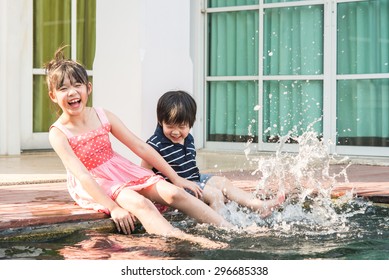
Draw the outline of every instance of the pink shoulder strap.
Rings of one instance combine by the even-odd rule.
[[[103,126],[104,125],[106,124],[109,123],[108,119],[103,109],[99,107],[95,107],[97,108],[94,108]]]
[[[55,123],[50,126],[50,130],[53,127],[55,127],[62,131],[67,137],[67,138],[71,138],[73,135],[68,129],[57,120]]]

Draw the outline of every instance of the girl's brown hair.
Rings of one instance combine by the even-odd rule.
[[[86,71],[83,65],[77,62],[70,59],[66,59],[64,55],[63,51],[67,46],[62,46],[55,52],[54,59],[44,65],[46,76],[46,80],[49,92],[55,89],[59,89],[63,84],[65,78],[68,77],[71,83],[81,83],[87,85],[88,83],[88,76]]]

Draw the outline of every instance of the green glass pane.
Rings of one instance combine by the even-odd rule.
[[[62,45],[71,45],[71,0],[56,1],[50,0],[34,0],[33,5],[33,68],[42,68],[45,63],[52,59],[54,52]],[[70,48],[65,49],[65,55],[70,58]]]
[[[255,81],[230,81],[216,82],[209,82],[207,99],[208,109],[207,115],[209,116],[208,123],[207,141],[244,142],[251,140],[257,142],[258,111],[254,110],[258,103],[258,83]]]
[[[265,4],[272,3],[281,3],[290,2],[294,2],[307,1],[305,0],[265,0],[264,2]]]
[[[222,7],[236,6],[251,5],[255,5],[259,3],[259,0],[209,0],[208,2],[208,6],[209,8]]]
[[[50,126],[59,116],[60,112],[54,103],[50,99],[48,94],[47,85],[45,80],[45,76],[41,75],[35,75],[33,78],[33,132],[48,132]]]
[[[93,105],[93,76],[89,76],[88,78],[89,80],[92,84],[92,92],[89,96],[88,100],[87,105],[88,106],[92,107]]]
[[[337,119],[338,145],[344,145],[373,146],[389,146],[389,79],[373,79],[371,80],[341,80],[337,82]]]
[[[358,74],[389,73],[389,1],[385,0],[376,0],[374,1],[366,1],[351,3],[342,3],[338,4],[337,21],[338,25],[337,40],[337,74]]]
[[[208,36],[209,40],[209,47],[208,63],[210,76],[230,76],[253,75],[258,75],[258,11],[241,11],[238,12],[214,13],[209,15],[209,32]]]
[[[323,113],[323,85],[322,81],[294,81],[264,81],[263,109],[263,142],[274,142],[278,140],[280,136],[288,135],[291,131],[291,136],[298,136],[312,127],[320,136],[323,130],[321,117]]]
[[[96,0],[78,0],[77,3],[77,60],[81,62],[88,70],[92,70],[95,55],[96,37]]]
[[[323,11],[323,5],[312,5],[310,6],[280,8],[273,8],[265,9],[264,20],[264,49],[263,58],[265,75],[318,75],[323,74],[323,32],[324,28]]]

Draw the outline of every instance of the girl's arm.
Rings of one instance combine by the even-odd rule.
[[[122,229],[128,235],[134,228],[133,219],[132,215],[122,208],[106,194],[91,175],[87,169],[74,153],[70,145],[66,136],[57,128],[53,127],[49,133],[49,140],[54,150],[57,154],[66,168],[79,180],[83,187],[87,192],[96,202],[109,210],[114,221],[119,231]]]
[[[151,147],[146,142],[139,138],[127,128],[124,124],[119,118],[109,111],[105,111],[111,125],[111,131],[114,136],[131,150],[145,162],[154,167],[170,179],[173,184],[180,187],[187,188],[191,190],[195,193],[197,197],[202,195],[202,190],[198,187],[196,183],[185,179],[179,176],[174,170],[165,160],[160,154]]]
[[[153,169],[153,166],[145,161],[145,160],[142,159],[141,164],[141,166],[147,169]]]

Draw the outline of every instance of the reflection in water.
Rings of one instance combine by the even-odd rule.
[[[148,235],[128,236],[116,234],[106,235],[108,234],[88,233],[87,238],[74,245],[68,245],[58,251],[66,259],[108,259],[112,260],[119,259],[136,259],[140,260],[145,259],[171,259],[171,253],[175,251],[175,244],[168,240],[165,240]]]

